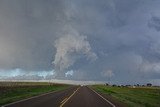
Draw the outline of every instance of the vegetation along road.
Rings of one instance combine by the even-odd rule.
[[[159,107],[160,103],[160,88],[158,87],[124,87],[99,85],[83,86],[78,86],[60,84],[42,83],[15,83],[11,85],[9,84],[11,83],[4,83],[10,85],[4,86],[1,82],[0,95],[0,103],[2,107],[54,107],[106,107]]]

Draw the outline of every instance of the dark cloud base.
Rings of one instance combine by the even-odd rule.
[[[68,1],[62,0],[16,0],[12,1],[8,0],[1,0],[0,3],[0,69],[7,72],[14,69],[19,68],[27,72],[32,71],[38,72],[39,71],[49,71],[53,69],[58,73],[63,75],[62,79],[66,79],[65,73],[68,71],[73,70],[73,75],[67,77],[67,79],[76,80],[97,80],[106,81],[110,79],[115,82],[126,82],[131,83],[136,81],[139,82],[144,82],[153,79],[159,79],[160,69],[160,36],[160,16],[159,12],[160,2],[159,0],[150,1],[142,0],[125,0],[121,1],[117,0],[104,0],[100,1],[94,0],[82,0],[78,1],[72,0]],[[58,67],[65,68],[61,70],[56,68],[55,60],[57,61]],[[65,48],[67,51],[58,52],[59,48]],[[63,41],[56,46],[56,41],[59,41],[63,37]],[[60,57],[55,54],[63,53]],[[81,40],[84,37],[85,42]],[[91,61],[92,60],[94,55],[95,60]],[[71,44],[74,41],[78,42]]]

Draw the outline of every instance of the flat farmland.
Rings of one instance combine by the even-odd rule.
[[[97,92],[102,93],[109,97],[113,97],[113,98],[122,102],[126,104],[130,107],[160,107],[160,88],[158,87],[138,87],[134,88],[124,87],[116,87],[101,85],[92,85],[94,86],[90,86],[97,91]]]

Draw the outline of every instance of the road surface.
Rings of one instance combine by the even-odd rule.
[[[4,106],[2,107],[115,107],[115,105],[110,102],[100,95],[93,90],[85,86],[73,87],[63,91],[55,92],[41,96],[33,98],[32,98],[25,100],[14,103]]]

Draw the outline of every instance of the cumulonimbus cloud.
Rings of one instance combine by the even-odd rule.
[[[57,74],[61,74],[64,75],[64,73],[63,71],[73,65],[77,59],[81,57],[82,55],[86,57],[88,61],[89,60],[93,61],[97,59],[97,57],[95,53],[93,52],[92,51],[91,47],[88,41],[87,40],[87,36],[81,35],[74,29],[72,27],[71,30],[63,36],[56,40],[55,43],[56,52],[54,61],[53,62],[55,69],[57,73]]]

